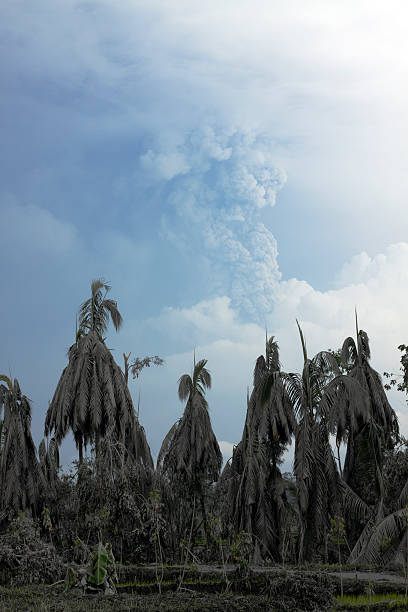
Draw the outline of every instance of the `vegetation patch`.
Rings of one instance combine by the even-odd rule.
[[[65,569],[63,562],[53,546],[41,539],[32,519],[21,513],[16,519],[12,521],[8,532],[0,537],[0,584],[20,586],[29,584],[50,583],[58,580],[63,577]]]
[[[337,596],[337,600],[340,605],[341,609],[349,607],[353,607],[370,606],[374,604],[385,603],[393,604],[397,603],[408,607],[408,597],[398,593],[392,593],[388,592],[388,593],[379,594],[377,593],[369,595],[365,593],[357,595],[351,595]]]

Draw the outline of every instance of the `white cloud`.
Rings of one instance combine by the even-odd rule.
[[[227,441],[222,440],[221,442],[219,439],[218,443],[223,456],[223,462],[224,464],[232,457],[234,446],[235,445]]]
[[[76,228],[70,222],[62,222],[46,209],[32,205],[20,205],[13,198],[3,198],[2,211],[2,225],[5,230],[2,239],[2,248],[9,248],[18,253],[44,254],[55,255],[67,253],[72,250],[77,243],[78,239]]]
[[[243,321],[236,310],[231,307],[231,301],[229,297],[224,296],[200,302],[189,308],[179,308],[169,307],[165,309],[159,317],[146,321],[148,326],[166,334],[173,343],[177,338],[184,337],[186,344],[190,347],[197,345],[207,345],[215,342],[230,341],[246,344],[257,343],[263,336],[258,335],[260,328],[256,324]]]
[[[149,149],[149,150],[139,158],[143,169],[146,169],[159,178],[159,179],[170,180],[179,175],[189,173],[190,167],[182,153],[176,151],[166,154],[162,153],[158,154]]]
[[[385,252],[371,258],[365,251],[353,257],[349,262],[345,263],[335,281],[335,285],[340,287],[349,284],[373,284],[381,285],[384,290],[388,284],[394,285],[398,282],[402,284],[408,284],[408,243],[401,242],[401,243],[390,245]]]

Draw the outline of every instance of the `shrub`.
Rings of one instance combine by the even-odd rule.
[[[39,530],[31,518],[22,513],[12,521],[7,532],[0,536],[0,583],[15,586],[21,586],[29,584],[51,583],[63,577],[65,568],[53,545],[42,540],[39,535]]]
[[[331,579],[324,574],[316,574],[312,575],[300,573],[291,573],[286,575],[270,579],[265,591],[269,598],[274,600],[274,607],[278,612],[282,612],[300,610],[304,611],[325,610],[333,607],[333,601],[334,585]]]

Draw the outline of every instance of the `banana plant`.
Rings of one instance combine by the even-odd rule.
[[[90,555],[88,564],[84,567],[77,569],[72,566],[68,568],[65,578],[65,592],[72,588],[82,588],[84,594],[87,590],[96,591],[103,590],[105,595],[116,594],[116,584],[118,580],[115,561],[111,544],[108,543],[103,545],[100,541]]]

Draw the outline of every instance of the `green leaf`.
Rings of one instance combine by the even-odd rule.
[[[92,557],[93,569],[93,575],[89,577],[89,581],[94,584],[99,585],[103,583],[107,574],[107,567],[109,558],[106,550],[102,543],[99,543],[97,548],[94,552]]]
[[[73,568],[69,567],[65,576],[65,581],[64,591],[67,591],[75,585],[77,581],[77,575]]]

